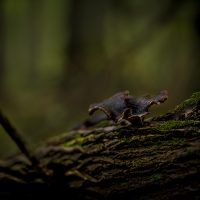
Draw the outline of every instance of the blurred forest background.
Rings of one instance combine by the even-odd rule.
[[[120,91],[128,89],[132,95],[141,95],[147,93],[154,94],[165,88],[169,91],[169,100],[154,111],[158,114],[164,112],[173,107],[185,98],[189,97],[191,93],[200,89],[200,53],[200,0],[194,0],[79,0],[0,0],[0,105],[17,127],[20,127],[22,131],[33,147],[43,142],[46,138],[66,131],[83,119],[87,118],[89,104],[100,101]],[[7,156],[16,151],[15,145],[0,127],[0,157]]]

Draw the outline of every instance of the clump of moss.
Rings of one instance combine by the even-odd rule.
[[[105,148],[105,144],[103,143],[99,143],[95,145],[96,148],[100,150],[101,150]]]
[[[195,105],[199,103],[200,101],[200,92],[195,92],[197,93],[193,93],[191,97],[191,98],[188,99],[181,103],[178,107],[178,109],[183,109],[191,105]]]
[[[191,127],[198,126],[200,125],[200,121],[196,120],[171,120],[163,122],[160,124],[159,125],[158,129],[160,130],[164,130],[162,131],[167,130],[165,131],[173,129],[183,128],[187,126],[193,126]]]
[[[77,146],[81,146],[83,144],[84,140],[84,138],[79,134],[78,134],[74,137],[75,138],[71,140],[64,143],[63,145],[66,147]]]

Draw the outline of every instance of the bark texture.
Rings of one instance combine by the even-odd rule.
[[[64,195],[65,199],[152,199],[200,199],[200,181],[199,183],[200,168],[200,93],[194,93],[192,97],[182,103],[173,110],[166,114],[158,117],[146,120],[144,127],[122,126],[111,125],[105,122],[89,128],[85,130],[75,130],[50,139],[42,146],[35,151],[34,156],[38,159],[40,163],[38,167],[33,167],[22,155],[16,156],[0,162],[0,199],[19,198],[34,199],[40,197],[49,198],[53,197],[56,198]]]

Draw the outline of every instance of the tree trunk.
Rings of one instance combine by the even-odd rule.
[[[4,1],[1,0],[0,3],[0,45],[1,43],[0,48],[0,98],[3,98],[4,96],[4,83],[5,77],[4,79],[5,73],[5,20],[4,5]]]
[[[74,79],[80,80],[79,74],[86,74],[88,68],[101,66],[104,55],[104,44],[105,20],[105,16],[107,1],[103,0],[94,1],[90,0],[83,1],[79,0],[73,0],[70,2],[69,25],[68,29],[69,35],[69,42],[67,46],[66,62],[64,67],[64,71],[63,82],[66,87],[70,84],[69,81],[70,77],[73,81],[74,86]]]
[[[192,68],[191,71],[195,72],[191,77],[190,84],[193,85],[194,89],[195,90],[199,90],[200,86],[198,80],[199,80],[198,75],[200,72],[199,66],[200,64],[200,60],[198,56],[197,56],[199,51],[200,51],[200,19],[200,1],[194,1],[194,5],[195,9],[194,14],[195,12],[193,23],[194,21],[194,30],[197,36],[194,41],[193,54],[194,58],[198,58],[193,60],[194,64],[193,70]]]
[[[143,127],[110,125],[106,122],[84,130],[78,130],[69,132],[58,137],[53,138],[35,151],[34,155],[40,162],[39,168],[32,167],[28,161],[21,155],[0,162],[0,198],[25,198],[34,199],[42,196],[46,198],[53,197],[57,198],[63,196],[67,199],[128,199],[159,199],[200,199],[200,182],[199,182],[200,168],[200,93],[194,93],[192,97],[181,104],[172,111],[162,116],[146,120]]]
[[[29,41],[28,45],[29,51],[29,66],[27,79],[31,86],[37,84],[39,76],[39,62],[38,62],[40,54],[39,50],[40,40],[40,24],[42,9],[44,5],[43,1],[35,0],[34,1],[30,1],[28,5],[29,6],[29,10],[28,21],[29,21],[28,28],[28,33]]]

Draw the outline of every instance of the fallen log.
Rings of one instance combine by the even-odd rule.
[[[42,197],[47,199],[52,197],[56,198],[64,196],[67,199],[150,199],[200,199],[200,183],[199,179],[200,171],[200,92],[196,92],[188,99],[171,111],[161,116],[155,117],[146,121],[142,127],[130,125],[111,125],[106,121],[84,130],[77,130],[71,131],[50,139],[42,146],[36,149],[33,155],[38,161],[38,167],[33,167],[29,160],[22,155],[17,156],[4,160],[0,160],[0,199],[22,198],[33,199]]]

